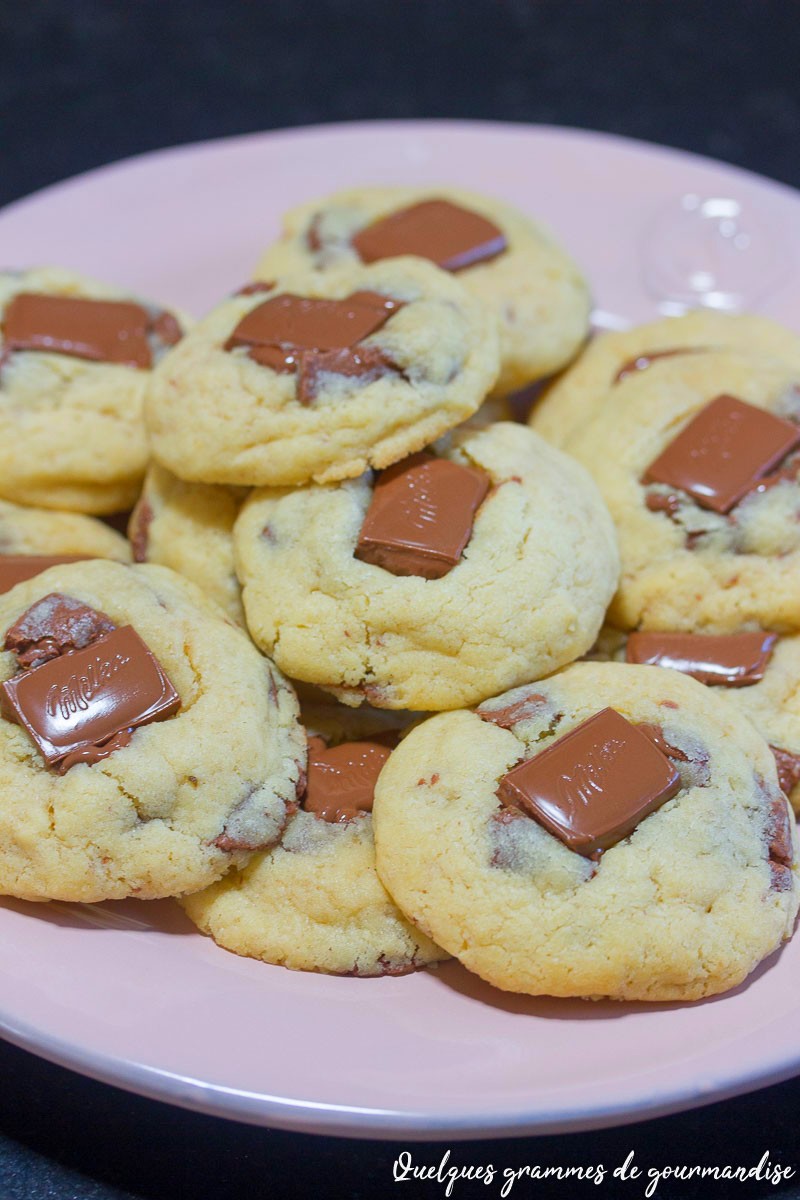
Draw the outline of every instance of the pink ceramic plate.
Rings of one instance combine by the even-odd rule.
[[[368,1137],[462,1137],[600,1126],[666,1113],[776,1081],[800,1070],[800,1028],[795,1016],[800,980],[800,938],[762,967],[746,986],[721,999],[685,1006],[621,1005],[513,997],[487,987],[455,965],[401,979],[361,980],[292,973],[228,955],[196,933],[176,906],[166,902],[91,906],[1,904],[0,926],[3,972],[0,1025],[7,1039],[104,1081],[185,1106],[265,1125]],[[312,195],[360,182],[451,182],[496,193],[547,221],[584,267],[596,291],[599,324],[645,319],[699,297],[720,308],[745,303],[790,324],[798,319],[790,269],[800,250],[800,200],[793,191],[742,172],[680,153],[590,133],[486,124],[428,122],[354,125],[251,136],[148,155],[49,189],[0,213],[0,263],[62,263],[200,313],[245,280],[259,252],[277,233],[280,211]]]

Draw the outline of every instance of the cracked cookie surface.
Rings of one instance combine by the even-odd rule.
[[[142,493],[132,514],[128,530],[135,561],[141,563],[147,562],[168,567],[194,582],[221,606],[230,618],[240,625],[244,624],[240,586],[235,573],[233,543],[233,526],[246,492],[239,489],[210,485],[185,483],[157,464],[152,464],[146,476]]]
[[[749,722],[716,692],[674,671],[612,663],[584,663],[487,702],[477,710],[437,715],[411,731],[393,754],[377,784],[373,816],[379,876],[400,907],[434,939],[487,981],[506,990],[562,996],[601,996],[629,1000],[692,1000],[734,987],[790,935],[800,899],[795,824],[778,782],[770,750]],[[571,850],[532,818],[502,807],[497,795],[499,781],[516,763],[535,756],[606,706],[633,723],[656,728],[681,778],[680,791],[594,861]]]
[[[155,371],[145,407],[155,458],[182,479],[211,483],[279,486],[356,477],[369,466],[384,467],[425,445],[475,412],[494,383],[498,368],[497,332],[490,314],[452,277],[420,259],[401,258],[365,267],[350,264],[331,272],[286,276],[266,291],[235,295],[208,315]],[[396,301],[398,306],[377,330],[359,341],[355,349],[388,364],[362,376],[321,369],[314,397],[302,397],[299,388],[303,367],[266,366],[252,358],[246,344],[224,349],[242,320],[268,301],[289,295],[315,301],[342,301],[360,293]]]
[[[248,627],[255,641],[290,675],[333,691],[340,700],[356,705],[366,701],[380,708],[439,710],[476,702],[520,682],[545,675],[584,653],[592,643],[617,580],[618,561],[612,524],[585,470],[522,426],[502,422],[482,431],[460,430],[441,443],[441,456],[487,475],[490,491],[475,515],[472,533],[460,561],[441,579],[399,576],[353,556],[375,482],[369,475],[334,486],[253,492],[245,505],[233,531]]]
[[[728,351],[663,360],[621,382],[606,398],[601,412],[568,442],[566,449],[587,467],[598,485],[616,525],[622,563],[620,585],[609,611],[609,622],[616,627],[725,633],[751,627],[786,633],[800,629],[800,520],[800,485],[796,476],[748,492],[726,515],[700,506],[688,493],[670,485],[641,482],[649,466],[700,411],[721,395],[731,396],[797,424],[800,419],[800,395],[797,370],[779,360],[758,360]],[[795,473],[800,465],[790,454],[787,462]]]
[[[445,200],[489,220],[505,238],[506,249],[494,257],[457,270],[457,279],[494,314],[499,329],[501,365],[496,392],[507,394],[556,371],[573,358],[588,332],[590,300],[587,284],[574,262],[540,223],[498,199],[448,187],[417,188],[411,187],[377,188],[351,189],[306,203],[285,215],[283,237],[263,254],[256,271],[257,278],[268,279],[309,266],[324,272],[342,263],[360,261],[352,238],[373,222],[405,208],[434,200]]]
[[[9,351],[5,319],[16,296],[33,293],[54,298],[139,303],[156,322],[161,315],[171,324],[167,336],[179,338],[187,318],[137,299],[109,286],[59,268],[41,268],[23,272],[0,272],[0,495],[9,500],[48,508],[98,514],[119,512],[130,508],[138,495],[148,458],[143,415],[143,398],[150,370],[117,362],[93,361],[70,354],[26,349]],[[151,360],[155,363],[169,344],[154,332],[148,334]]]
[[[134,896],[145,899],[173,895],[207,886],[232,866],[244,863],[254,849],[274,842],[281,832],[305,763],[305,737],[299,724],[297,700],[287,682],[191,583],[163,567],[122,565],[97,561],[54,567],[0,597],[0,639],[35,603],[56,592],[106,615],[118,627],[131,624],[155,656],[181,699],[178,714],[134,730],[129,743],[100,761],[73,765],[62,776],[49,769],[24,727],[0,718],[0,892],[32,900],[52,899],[90,901]],[[14,653],[0,650],[0,681],[10,679],[19,669]]]

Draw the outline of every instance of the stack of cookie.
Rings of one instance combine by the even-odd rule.
[[[451,189],[346,191],[287,214],[284,237],[261,257],[254,279],[198,323],[57,271],[0,276],[0,419],[8,430],[0,460],[0,797],[0,891],[38,900],[177,896],[195,923],[230,950],[295,968],[361,975],[401,974],[452,955],[499,987],[536,993],[686,1000],[734,986],[789,933],[800,900],[795,832],[767,742],[782,753],[783,786],[792,761],[792,639],[773,636],[800,628],[793,596],[791,510],[800,400],[791,386],[800,340],[756,318],[691,317],[596,340],[547,391],[528,426],[503,419],[509,394],[564,370],[587,339],[589,293],[575,266],[539,226],[501,203]],[[719,674],[686,669],[691,650],[640,642],[655,631],[682,636],[722,632],[749,638],[741,680],[775,657],[742,712],[720,695]],[[751,458],[723,480],[738,509],[703,506],[704,486],[686,476],[698,444],[705,459]],[[133,503],[128,543],[90,515],[112,513]],[[704,662],[740,653],[731,641],[697,650]],[[764,596],[754,555],[774,567]],[[696,679],[644,664],[664,661]],[[675,433],[692,444],[671,452]],[[718,432],[726,419],[742,436]]]

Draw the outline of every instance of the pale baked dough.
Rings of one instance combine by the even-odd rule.
[[[84,515],[20,506],[0,499],[0,555],[82,555],[128,562],[131,556],[129,544],[121,535],[104,523]]]

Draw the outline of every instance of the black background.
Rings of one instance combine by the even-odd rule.
[[[121,0],[0,0],[0,204],[77,172],[138,152],[191,140],[307,123],[386,117],[473,117],[582,126],[643,138],[719,157],[800,187],[800,4],[797,0],[601,2],[597,0],[384,0],[295,1]],[[0,1200],[197,1200],[309,1196],[444,1196],[439,1183],[392,1184],[392,1163],[407,1148],[418,1163],[437,1164],[447,1146],[339,1141],[248,1128],[173,1109],[96,1084],[0,1043]],[[764,1152],[799,1174],[787,1184],[662,1183],[655,1194],[663,1200],[767,1196],[800,1198],[799,1080],[684,1115],[605,1132],[453,1145],[451,1163],[618,1165],[632,1149],[640,1165],[756,1163]],[[522,1183],[512,1197],[642,1196],[641,1183]],[[500,1195],[495,1185],[458,1183],[454,1197]]]

